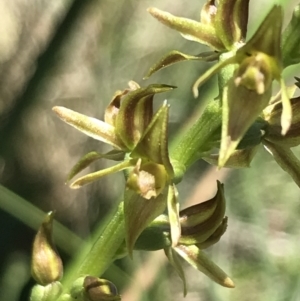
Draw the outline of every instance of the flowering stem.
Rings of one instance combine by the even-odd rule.
[[[118,207],[117,211],[109,221],[101,233],[96,228],[97,235],[96,235],[91,248],[85,255],[84,260],[75,260],[78,266],[73,266],[70,277],[67,276],[62,282],[64,287],[65,293],[69,293],[68,291],[73,282],[80,277],[86,275],[98,277],[102,275],[112,262],[117,251],[123,242],[125,238],[124,222],[123,207],[123,202],[121,202]],[[79,252],[78,256],[80,257],[83,255]]]
[[[201,154],[206,150],[206,146],[212,136],[219,129],[221,125],[221,117],[222,117],[220,101],[218,100],[214,100],[209,102],[202,115],[201,116],[192,127],[188,129],[187,133],[183,134],[179,143],[175,147],[171,148],[170,153],[171,161],[177,161],[184,165],[187,168],[197,160],[201,158]]]
[[[177,145],[170,150],[171,161],[176,161],[185,166],[186,169],[196,161],[200,159],[202,155],[207,149],[208,143],[211,142],[217,130],[221,130],[222,120],[222,108],[221,104],[222,94],[224,87],[235,72],[234,64],[230,64],[221,68],[218,77],[219,94],[218,99],[209,101],[203,113],[193,126],[189,128],[187,132],[181,136],[181,139]],[[229,60],[234,56],[238,45],[236,48],[229,52],[220,55],[219,62],[224,62]]]
[[[91,276],[99,276],[104,273],[114,256],[116,252],[123,242],[125,237],[124,224],[123,206],[123,202],[121,202],[116,213],[110,221],[106,227],[102,235],[98,237],[88,255],[81,265],[77,273],[79,275],[89,274]]]

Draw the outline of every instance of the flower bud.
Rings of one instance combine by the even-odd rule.
[[[105,279],[102,279],[90,276],[86,276],[83,285],[85,292],[88,301],[114,301],[121,300],[121,298],[119,294],[118,293],[116,286],[111,282]]]
[[[33,245],[31,272],[33,277],[37,282],[37,283],[42,285],[46,285],[61,279],[63,271],[63,267],[62,262],[58,253],[54,245],[52,237],[53,212],[49,212],[46,216],[35,237]]]
[[[52,301],[57,300],[60,295],[62,291],[62,287],[61,283],[56,281],[51,283],[44,286],[45,285],[36,284],[32,289],[30,296],[30,301]]]
[[[85,276],[77,279],[73,284],[70,292],[73,299],[85,301],[115,301],[122,300],[120,296],[115,285],[111,282],[105,279],[101,279],[93,276]]]

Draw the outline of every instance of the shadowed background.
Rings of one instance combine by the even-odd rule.
[[[107,150],[106,146],[80,133],[62,122],[52,113],[51,108],[56,105],[61,105],[102,120],[105,107],[116,90],[126,88],[128,80],[134,80],[144,86],[150,83],[162,83],[179,86],[176,90],[156,98],[157,105],[166,97],[171,105],[170,118],[170,141],[178,133],[178,129],[189,126],[201,111],[201,102],[217,95],[215,78],[200,89],[200,100],[193,99],[191,89],[193,82],[210,65],[206,63],[185,62],[161,71],[146,81],[142,80],[149,67],[168,51],[175,49],[194,55],[209,49],[196,43],[184,40],[180,35],[157,22],[146,11],[147,7],[154,6],[178,15],[198,20],[200,9],[204,1],[188,0],[171,0],[71,1],[22,0],[10,1],[0,0],[0,183],[23,199],[0,192],[0,300],[28,300],[29,289],[34,283],[30,278],[30,253],[33,236],[42,216],[33,212],[29,203],[46,212],[55,209],[57,219],[83,239],[87,238],[97,223],[102,220],[118,201],[124,186],[122,174],[112,175],[79,190],[71,190],[64,184],[68,172],[81,156],[92,150],[103,152]],[[262,148],[255,158],[250,169],[232,171],[226,169],[219,171],[203,162],[198,162],[189,170],[179,187],[181,206],[207,200],[216,192],[216,179],[225,182],[229,228],[219,243],[208,250],[211,256],[235,280],[236,288],[231,290],[217,286],[201,274],[186,265],[189,292],[185,300],[244,300],[300,300],[300,240],[300,196],[299,189]],[[158,251],[154,254],[135,252],[133,261],[125,258],[104,275],[117,284],[125,301],[144,300],[183,300],[180,280]],[[250,37],[274,1],[251,1],[250,27],[249,31]],[[57,244],[66,264],[76,249],[76,238],[65,238],[64,247]],[[104,160],[86,169],[85,173],[106,167],[110,163]],[[300,76],[296,65],[285,73],[287,81],[292,82],[292,75]],[[296,1],[282,1],[288,18]]]

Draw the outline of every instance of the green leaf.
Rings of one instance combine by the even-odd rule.
[[[167,194],[160,194],[158,197],[149,199],[149,200],[144,198],[133,190],[127,189],[124,195],[124,209],[125,231],[126,232],[125,237],[127,247],[129,256],[132,257],[132,253],[136,242],[138,238],[144,229],[158,216],[162,214],[166,207],[167,199]]]
[[[184,61],[198,60],[199,61],[205,61],[209,62],[218,59],[219,55],[219,53],[213,52],[205,52],[200,54],[196,56],[188,55],[175,50],[173,50],[167,54],[162,58],[153,66],[150,69],[144,78],[145,79],[149,78],[151,75],[160,70],[176,63]]]
[[[196,245],[186,246],[180,245],[174,248],[177,253],[190,264],[196,269],[200,271],[210,278],[215,282],[225,287],[229,288],[233,288],[235,287],[234,283],[224,271],[208,258],[204,252],[200,250]]]

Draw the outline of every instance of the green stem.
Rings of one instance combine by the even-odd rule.
[[[123,202],[121,202],[116,213],[113,217],[109,222],[101,236],[97,239],[93,246],[88,255],[83,262],[77,272],[77,276],[81,277],[80,276],[88,274],[91,276],[99,276],[104,273],[107,268],[111,262],[116,252],[123,242],[125,238],[124,222],[123,207]]]
[[[196,122],[185,134],[181,136],[181,140],[177,144],[175,147],[171,148],[170,153],[171,161],[176,161],[181,163],[187,168],[197,160],[200,158],[202,153],[207,150],[206,147],[209,140],[220,127],[221,125],[221,116],[222,118],[220,100],[214,100],[209,102],[202,115]]]
[[[113,216],[108,218],[108,222],[103,230],[102,223],[96,230],[96,234],[92,244],[88,244],[92,248],[85,248],[80,252],[77,255],[73,260],[74,263],[67,272],[66,278],[65,276],[62,282],[64,289],[64,293],[70,293],[71,286],[75,280],[85,275],[100,277],[106,270],[112,262],[117,251],[125,239],[123,207],[123,202],[121,202],[118,207],[117,211]],[[63,300],[61,297],[59,300]]]
[[[222,109],[221,102],[223,90],[229,79],[234,75],[235,69],[234,64],[230,64],[219,70],[218,78],[219,94],[218,99],[209,101],[203,113],[193,126],[187,130],[187,132],[181,135],[181,139],[170,151],[171,162],[178,162],[187,169],[196,161],[200,159],[204,152],[208,151],[210,146],[209,143],[213,140],[217,130],[218,132],[221,128],[222,122]],[[236,49],[232,50],[232,51],[224,53],[220,56],[220,62],[224,62],[227,61],[235,55]]]

